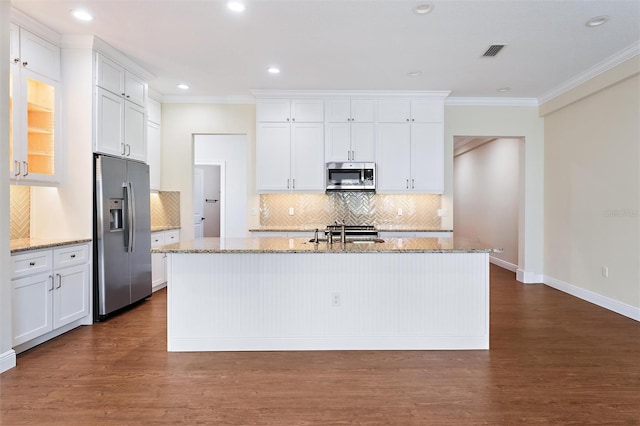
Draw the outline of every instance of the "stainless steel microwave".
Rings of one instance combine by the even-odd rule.
[[[375,191],[376,179],[376,168],[375,163],[351,162],[331,162],[326,164],[326,191]]]

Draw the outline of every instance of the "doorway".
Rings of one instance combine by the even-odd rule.
[[[193,189],[193,209],[194,237],[198,237],[243,238],[247,236],[247,210],[248,140],[245,134],[236,135],[212,134],[195,134],[194,138]]]
[[[517,271],[520,259],[520,232],[523,221],[522,203],[524,190],[524,137],[454,136],[453,193],[453,201],[454,211],[453,220],[456,237],[484,243],[502,249],[502,253],[492,253],[491,262],[513,272]]]
[[[221,185],[222,171],[224,168],[224,164],[194,165],[194,234],[196,238],[203,237],[220,237],[220,227]]]

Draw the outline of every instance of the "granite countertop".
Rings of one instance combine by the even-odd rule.
[[[266,226],[258,228],[249,229],[249,232],[313,232],[317,229],[322,230],[326,229],[327,225],[308,225],[286,226]],[[429,227],[421,227],[414,225],[379,225],[375,227],[378,232],[454,232],[450,229],[446,229]]]
[[[348,243],[343,245],[337,242],[332,245],[322,242],[316,245],[307,238],[238,238],[233,239],[207,238],[185,241],[153,248],[151,253],[482,253],[501,252],[501,249],[492,248],[483,243],[468,241],[448,237],[446,238],[385,238],[383,243]]]
[[[177,230],[181,229],[181,226],[169,225],[165,225],[167,226],[151,226],[151,232],[158,232],[170,230]]]
[[[54,239],[27,238],[23,239],[10,240],[10,250],[11,254],[32,250],[45,249],[69,245],[86,243],[92,241],[92,239]]]

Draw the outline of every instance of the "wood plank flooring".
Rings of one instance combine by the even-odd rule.
[[[166,353],[166,294],[164,289],[136,308],[106,322],[79,328],[18,356],[18,367],[0,375],[0,425],[121,425],[178,424],[250,425],[255,424],[284,425],[364,424],[431,425],[536,425],[640,424],[640,327],[639,323],[542,285],[524,285],[514,280],[513,273],[491,265],[491,349],[487,351],[381,351]]]

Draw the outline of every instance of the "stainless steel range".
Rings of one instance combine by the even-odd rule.
[[[372,243],[385,242],[378,238],[378,232],[374,225],[348,225],[340,223],[337,222],[332,225],[328,225],[324,231],[324,238],[320,238],[318,233],[323,231],[316,231],[315,238],[309,241],[313,242],[325,242],[332,243],[336,242],[349,243],[365,243],[369,242]]]

